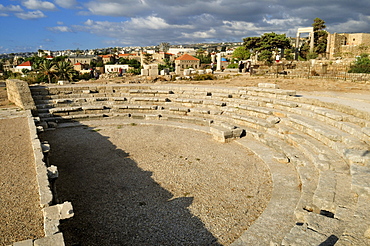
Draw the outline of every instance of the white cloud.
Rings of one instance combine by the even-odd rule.
[[[58,5],[64,8],[71,8],[77,5],[77,1],[75,0],[55,0],[54,2]]]
[[[84,32],[96,36],[104,37],[109,44],[141,45],[153,45],[161,42],[180,43],[223,41],[242,41],[244,37],[259,36],[267,32],[285,33],[289,36],[294,37],[298,28],[311,26],[314,18],[318,17],[326,21],[328,30],[348,32],[354,31],[365,32],[370,29],[370,0],[359,0],[350,4],[344,1],[336,1],[322,2],[318,9],[316,1],[290,0],[286,1],[266,0],[237,1],[233,0],[188,0],[184,1],[172,0],[57,0],[17,0],[35,4],[46,3],[42,1],[50,1],[64,8],[72,8],[83,7],[78,14],[89,16],[84,23],[67,26],[61,21],[56,23],[59,25],[48,29],[55,32]],[[111,22],[111,17],[121,17],[122,21]],[[360,12],[364,13],[361,17]]]
[[[48,30],[55,32],[73,32],[73,31],[70,27],[66,26],[58,26],[54,27],[49,27]]]
[[[0,5],[0,11],[18,12],[19,12],[23,11],[21,7],[18,5],[11,5],[5,6],[1,4]]]
[[[326,29],[331,32],[363,32],[363,30],[369,30],[370,28],[370,14],[369,16],[365,15],[360,15],[360,16],[357,20],[351,19],[348,20],[344,22],[333,25],[332,25]]]
[[[46,17],[46,15],[44,15],[44,13],[39,10],[35,11],[27,12],[16,13],[15,15],[19,18],[26,20],[37,19]]]
[[[142,3],[142,2],[138,0],[134,2],[125,0],[121,1],[107,1],[103,2],[93,1],[86,4],[87,7],[90,12],[90,14],[108,16],[131,16],[141,15],[145,13],[149,13],[153,11],[146,3]]]
[[[57,9],[55,5],[53,3],[45,1],[33,0],[25,0],[22,2],[23,6],[24,6],[29,9],[46,10],[55,10]]]

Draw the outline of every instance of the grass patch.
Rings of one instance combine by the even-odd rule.
[[[211,74],[197,74],[199,75],[195,75],[193,78],[193,80],[199,81],[204,80],[214,80],[215,78],[215,76]]]

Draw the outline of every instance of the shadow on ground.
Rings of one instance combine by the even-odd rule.
[[[49,160],[52,165],[57,165],[60,175],[57,181],[58,202],[71,201],[73,205],[75,214],[73,218],[62,222],[60,228],[64,235],[66,245],[220,245],[215,237],[205,228],[203,223],[198,218],[193,216],[187,208],[193,201],[192,197],[173,198],[172,194],[164,189],[151,178],[152,173],[141,169],[130,157],[128,153],[116,148],[108,139],[97,131],[86,126],[66,128],[45,132],[39,137],[43,140],[47,140],[51,144],[52,150]]]

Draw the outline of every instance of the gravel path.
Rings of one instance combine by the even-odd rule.
[[[39,205],[40,203],[36,184],[36,174],[33,160],[33,156],[27,119],[23,116],[21,111],[0,109],[0,149],[1,153],[0,158],[0,245],[2,246],[28,239],[35,239],[43,237],[43,216]]]
[[[65,128],[43,133],[42,138],[48,140],[52,146],[51,163],[58,166],[60,173],[57,183],[57,190],[60,201],[71,201],[74,207],[75,217],[62,223],[62,229],[67,245],[228,245],[242,234],[263,211],[269,200],[272,187],[270,174],[266,166],[250,152],[235,143],[222,144],[212,140],[210,135],[189,130],[157,126],[123,125],[125,126],[100,126],[96,128],[86,127]]]

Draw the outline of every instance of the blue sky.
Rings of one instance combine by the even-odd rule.
[[[120,46],[142,46],[157,45],[164,41],[174,44],[210,42],[241,42],[244,37],[257,36],[267,32],[284,33],[294,38],[297,28],[311,26],[316,17],[323,19],[326,23],[326,30],[330,32],[370,32],[370,0],[364,0],[351,1],[345,0],[261,0],[255,1],[233,0],[51,0],[47,1],[39,0],[1,0],[0,5],[0,53],[25,52],[29,51],[33,52],[39,49],[55,50],[74,49],[89,49]]]

